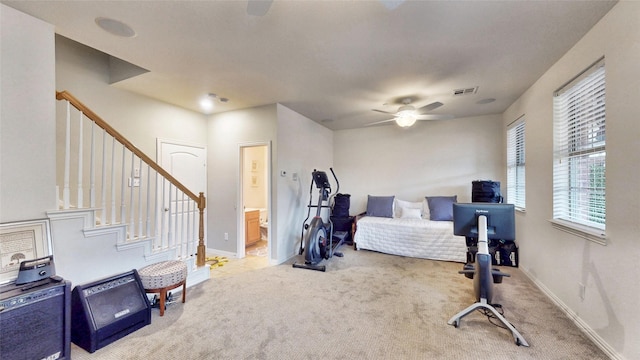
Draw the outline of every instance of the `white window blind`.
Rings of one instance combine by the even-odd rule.
[[[525,210],[525,122],[523,116],[511,124],[507,130],[507,202],[513,204],[518,210]]]
[[[553,180],[553,212],[554,220],[559,220],[604,231],[606,218],[605,185],[606,154],[605,117],[605,65],[604,57],[554,94],[554,157]]]

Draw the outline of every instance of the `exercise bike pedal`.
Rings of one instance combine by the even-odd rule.
[[[338,257],[342,257],[345,255],[341,252],[334,252],[333,255]]]

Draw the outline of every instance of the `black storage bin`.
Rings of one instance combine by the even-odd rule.
[[[500,186],[500,182],[496,181],[486,180],[479,180],[475,181],[472,181],[472,202],[481,202],[498,203],[502,203],[503,199],[501,195]]]
[[[506,266],[517,267],[519,262],[518,255],[518,247],[514,241],[507,241],[500,244],[498,250],[500,261],[500,265]]]
[[[488,242],[489,253],[492,260],[492,265],[518,267],[519,260],[518,255],[518,248],[515,241],[507,241],[503,240],[489,239]],[[466,237],[467,249],[467,263],[474,263],[478,249],[477,242],[478,238]]]
[[[345,194],[337,193],[334,198],[334,202],[332,210],[332,216],[339,217],[349,217],[350,199],[350,194]]]

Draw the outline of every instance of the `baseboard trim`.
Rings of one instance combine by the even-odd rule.
[[[207,263],[205,265],[194,270],[189,273],[187,279],[187,288],[209,280],[210,276],[210,267]]]
[[[221,256],[225,256],[229,258],[237,258],[237,254],[234,252],[232,252],[221,250],[209,248],[207,248],[207,254],[215,254]]]
[[[608,356],[612,359],[617,360],[625,360],[625,358],[619,354],[601,337],[577,314],[572,310],[559,298],[555,294],[536,278],[533,275],[533,274],[523,267],[519,268],[551,301],[558,306],[590,340]]]

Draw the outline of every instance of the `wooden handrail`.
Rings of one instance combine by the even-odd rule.
[[[56,91],[56,100],[66,100],[78,110],[82,112],[84,115],[109,134],[153,169],[160,175],[165,178],[190,198],[197,204],[199,211],[199,242],[197,250],[197,266],[204,266],[206,259],[206,248],[204,244],[204,210],[206,206],[206,201],[203,191],[197,195],[190,190],[155,162],[96,114],[67,91]]]

